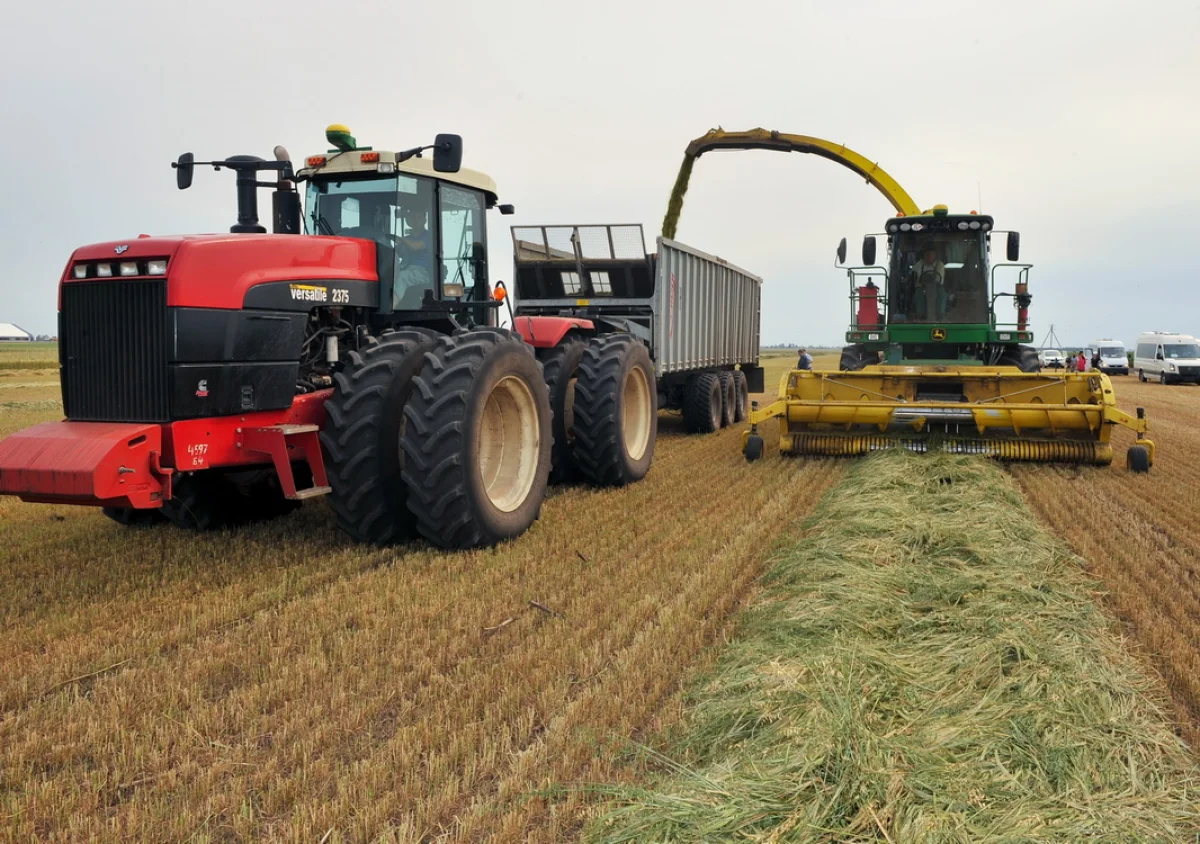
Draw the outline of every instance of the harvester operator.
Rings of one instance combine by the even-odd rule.
[[[947,295],[945,287],[945,264],[938,259],[936,250],[932,247],[927,247],[923,252],[922,259],[913,266],[911,271],[915,296],[914,309],[919,317],[928,322],[940,321],[945,313],[947,305]]]

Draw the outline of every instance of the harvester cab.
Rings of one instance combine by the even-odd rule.
[[[941,204],[918,216],[899,215],[886,222],[886,264],[877,264],[876,234],[863,239],[862,266],[846,267],[851,289],[851,322],[839,369],[850,372],[877,363],[970,366],[1012,366],[1029,373],[1039,370],[1036,350],[1020,345],[1034,339],[1028,325],[1030,264],[1019,264],[1019,233],[1006,232],[1006,262],[991,262],[992,217],[973,212],[955,215]],[[1001,323],[997,306],[1010,300],[1015,310],[1015,320]],[[838,247],[838,265],[846,263],[845,238]],[[1016,282],[1012,290],[1000,290],[998,284],[1004,281]]]

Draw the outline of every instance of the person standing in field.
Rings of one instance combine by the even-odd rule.
[[[1087,371],[1087,363],[1082,349],[1078,354],[1077,361],[1077,371],[1082,373]]]
[[[812,370],[813,359],[806,349],[800,349],[799,358],[797,366],[800,370]]]

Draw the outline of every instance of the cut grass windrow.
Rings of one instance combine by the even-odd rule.
[[[1159,706],[1160,689],[1127,654],[1092,594],[1095,585],[1074,557],[1029,514],[1013,481],[994,464],[973,458],[897,453],[864,459],[821,501],[805,540],[776,560],[766,591],[711,674],[691,693],[682,723],[649,753],[662,778],[646,789],[606,788],[619,804],[589,827],[587,837],[596,842],[693,841],[1191,841],[1200,829],[1200,770]]]

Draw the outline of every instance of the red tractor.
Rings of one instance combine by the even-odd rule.
[[[237,183],[238,221],[229,235],[146,236],[78,248],[64,270],[59,289],[59,349],[65,421],[37,425],[0,441],[0,491],[27,501],[95,505],[123,525],[166,519],[186,528],[206,529],[285,514],[306,498],[328,494],[341,529],[360,541],[389,544],[420,536],[447,548],[476,547],[518,536],[537,518],[551,470],[553,412],[590,427],[571,443],[590,452],[576,463],[591,482],[618,486],[644,477],[652,461],[657,413],[655,374],[645,344],[628,334],[599,335],[590,320],[549,316],[520,320],[521,334],[496,327],[503,297],[488,285],[486,210],[509,214],[489,176],[461,168],[462,139],[443,134],[431,145],[394,153],[358,146],[346,127],[331,126],[326,137],[335,148],[295,169],[281,146],[271,161],[248,155],[202,163],[185,153],[175,164],[178,188],[189,188],[197,163],[234,171]],[[575,390],[549,383],[539,360],[564,342],[584,342],[591,365],[573,373]],[[259,187],[273,188],[273,234],[259,224],[256,197]]]

